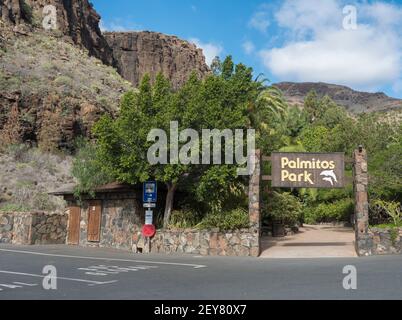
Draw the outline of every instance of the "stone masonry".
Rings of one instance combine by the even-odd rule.
[[[257,149],[254,158],[254,171],[250,177],[249,186],[249,207],[250,229],[250,233],[255,237],[258,249],[253,250],[253,256],[257,257],[260,255],[261,239],[260,235],[261,225],[261,198],[260,194],[261,186],[261,151]]]
[[[359,256],[370,255],[372,254],[372,238],[368,232],[369,226],[369,214],[368,191],[368,174],[367,155],[366,150],[361,147],[354,151],[353,157],[354,161],[354,183],[355,205],[355,213],[356,251]]]
[[[57,214],[41,212],[20,213],[18,212],[5,212],[0,214],[0,243],[5,243],[21,245],[30,245],[37,244],[41,245],[46,244],[64,244],[66,239],[67,219],[68,219],[66,214]]]
[[[402,254],[402,229],[394,229],[388,228],[384,229],[378,228],[371,228],[369,231],[370,242],[368,243],[371,245],[370,252],[371,254],[375,255],[398,254]]]
[[[152,240],[151,245],[151,253],[182,253],[217,256],[259,256],[259,239],[248,229],[229,231],[222,232],[218,230],[190,230],[172,230],[158,231],[156,235]],[[132,249],[137,249],[134,245]]]

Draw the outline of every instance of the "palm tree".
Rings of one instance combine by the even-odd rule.
[[[259,94],[256,100],[256,104],[258,109],[271,113],[276,119],[282,121],[286,115],[288,108],[288,106],[285,100],[281,91],[277,88],[273,86],[269,86],[264,88]]]

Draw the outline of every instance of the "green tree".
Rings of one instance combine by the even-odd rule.
[[[194,194],[205,201],[205,195],[213,189],[225,189],[230,191],[220,193],[220,199],[210,199],[215,204],[221,202],[233,191],[239,179],[236,174],[236,166],[223,166],[173,163],[171,155],[169,159],[169,164],[149,164],[147,157],[149,148],[158,140],[147,142],[148,135],[151,130],[157,128],[169,133],[172,120],[179,124],[178,132],[188,128],[195,130],[201,136],[201,129],[247,129],[248,120],[246,107],[252,96],[250,93],[255,85],[251,78],[251,70],[242,65],[238,65],[229,73],[230,67],[226,69],[225,74],[217,76],[211,75],[201,82],[194,73],[184,86],[176,92],[171,91],[169,82],[160,74],[152,87],[148,76],[144,77],[139,87],[138,93],[129,92],[122,99],[121,112],[118,118],[114,120],[109,117],[105,116],[95,125],[94,130],[98,145],[97,157],[102,166],[102,170],[113,176],[118,181],[133,184],[152,178],[165,183],[168,191],[166,200],[164,216],[164,227],[168,225],[173,206],[174,196],[180,184],[193,182]],[[164,152],[170,155],[170,144],[165,149],[159,148],[154,155],[160,156]],[[180,140],[179,149],[190,141]],[[194,153],[196,157],[201,158],[201,153]],[[230,59],[226,59],[226,65],[230,65]],[[210,181],[215,181],[212,189]]]
[[[103,184],[108,183],[112,181],[112,177],[104,172],[101,165],[97,160],[95,156],[97,151],[97,147],[94,143],[81,139],[79,139],[76,144],[79,151],[77,153],[74,159],[72,167],[72,174],[80,183],[75,187],[74,194],[78,197],[84,193],[88,193],[94,196],[94,191],[96,187]]]

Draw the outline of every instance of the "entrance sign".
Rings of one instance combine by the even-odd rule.
[[[154,181],[147,181],[149,182],[144,182],[143,189],[143,202],[146,203],[156,203],[157,201],[157,183]]]
[[[272,187],[289,188],[343,188],[345,185],[344,170],[345,172],[345,158],[344,153],[272,153],[271,157],[272,161]]]

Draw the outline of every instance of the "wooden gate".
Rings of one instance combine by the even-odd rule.
[[[68,231],[68,241],[67,239],[68,244],[73,245],[77,245],[79,244],[80,232],[80,207],[78,206],[70,206],[69,209]]]
[[[88,216],[88,223],[87,236],[87,240],[91,242],[99,242],[100,240],[101,219],[102,205],[102,201],[91,201],[90,203],[89,201]]]

